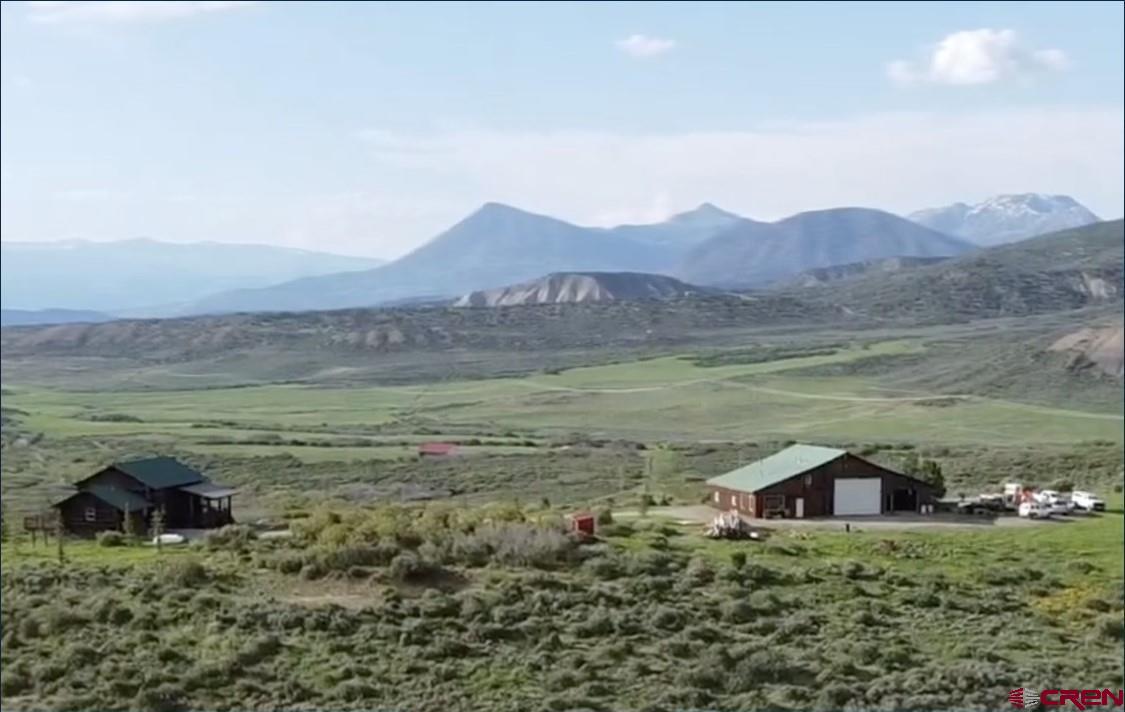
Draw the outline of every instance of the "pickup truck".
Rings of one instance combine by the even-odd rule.
[[[1105,511],[1105,501],[1088,491],[1074,491],[1071,495],[1071,501],[1076,508],[1089,512],[1098,511]]]

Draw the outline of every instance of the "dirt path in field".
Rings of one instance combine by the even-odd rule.
[[[834,394],[819,394],[756,386],[735,381],[740,375],[705,379],[694,379],[675,383],[629,388],[586,388],[547,384],[532,380],[520,381],[525,386],[544,391],[557,391],[578,393],[621,394],[656,392],[682,387],[707,383],[718,383],[751,391],[800,399],[864,403],[915,403],[939,400],[952,400],[990,404],[1002,407],[1047,415],[1121,421],[1125,420],[1123,415],[1072,410],[1003,400],[968,394],[934,394],[910,396],[853,396]]]

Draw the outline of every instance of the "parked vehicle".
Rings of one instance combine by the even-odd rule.
[[[1002,497],[1007,509],[1016,510],[1021,502],[1024,488],[1021,483],[1005,483]]]
[[[1005,510],[1005,503],[1003,497],[999,495],[982,495],[975,498],[958,502],[957,507],[957,513],[962,514],[987,515],[1001,513]]]
[[[1041,507],[1047,509],[1053,515],[1067,515],[1073,510],[1074,506],[1070,499],[1053,490],[1043,490],[1035,494],[1035,500],[1039,503]]]
[[[1043,507],[1039,502],[1032,500],[1022,502],[1019,506],[1017,514],[1021,517],[1037,519],[1038,518],[1046,518],[1050,516],[1050,512]]]
[[[1088,491],[1074,491],[1071,495],[1071,501],[1076,508],[1088,512],[1105,510],[1105,501]]]

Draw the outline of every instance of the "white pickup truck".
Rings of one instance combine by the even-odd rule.
[[[1051,515],[1064,515],[1068,514],[1073,510],[1075,506],[1070,498],[1065,497],[1055,490],[1043,490],[1034,494],[1034,499]]]
[[[1071,501],[1076,508],[1089,512],[1105,510],[1105,501],[1088,491],[1073,491],[1071,494]]]

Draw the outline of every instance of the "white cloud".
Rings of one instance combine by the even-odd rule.
[[[677,42],[672,39],[648,36],[643,34],[634,34],[626,38],[619,40],[615,43],[618,49],[635,58],[646,59],[668,53],[677,47]]]
[[[1034,191],[1071,194],[1101,215],[1119,215],[1123,198],[1123,169],[1119,158],[1125,150],[1122,109],[1114,108],[1033,109],[974,114],[891,114],[814,124],[792,122],[734,131],[634,134],[593,131],[515,132],[472,130],[402,133],[376,130],[364,140],[373,159],[371,179],[383,186],[380,202],[388,206],[425,195],[427,206],[412,216],[368,214],[368,233],[386,236],[399,245],[414,244],[439,232],[479,204],[492,199],[580,223],[601,225],[659,219],[706,201],[758,219],[777,219],[803,210],[849,205],[868,206],[903,213],[927,206],[1006,193]]]
[[[887,64],[886,73],[891,80],[900,84],[933,83],[952,85],[979,85],[1014,79],[1026,79],[1037,74],[1060,71],[1069,67],[1069,61],[1065,53],[1058,49],[1031,50],[1024,45],[1014,30],[984,28],[957,32],[947,36],[935,45],[922,61],[896,60]]]
[[[167,0],[59,1],[33,0],[26,3],[29,10],[28,18],[33,22],[47,24],[80,23],[95,23],[112,24],[158,22],[187,18],[197,15],[235,10],[258,4],[258,2],[246,0],[177,1]]]

